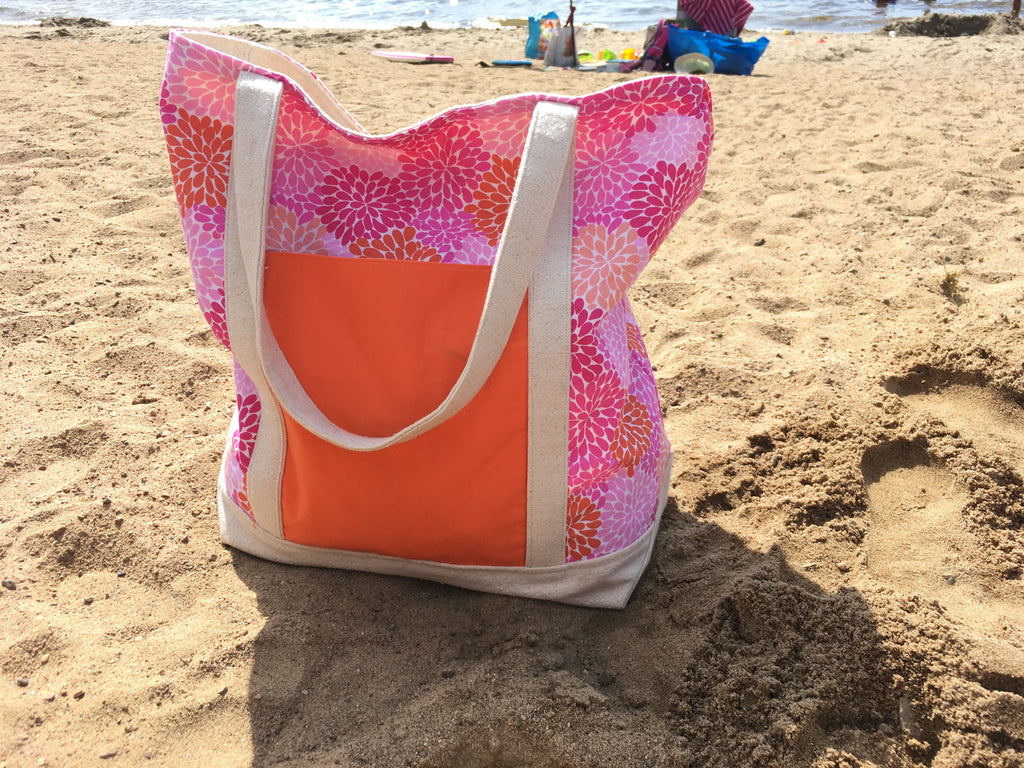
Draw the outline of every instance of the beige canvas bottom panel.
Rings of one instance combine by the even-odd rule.
[[[600,608],[621,608],[625,606],[639,579],[649,563],[660,521],[668,496],[671,460],[663,478],[656,519],[646,533],[631,545],[614,553],[590,560],[543,567],[500,567],[455,565],[403,559],[366,553],[319,548],[296,544],[277,538],[260,529],[229,497],[221,481],[217,487],[221,535],[223,543],[258,557],[287,564],[352,570],[424,579],[479,591],[555,601],[575,605]]]

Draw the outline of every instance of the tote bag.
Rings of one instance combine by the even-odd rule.
[[[211,33],[173,31],[160,103],[175,189],[199,305],[214,334],[233,355],[236,400],[218,483],[221,538],[232,547],[275,561],[412,576],[479,590],[603,607],[623,607],[648,562],[669,486],[671,452],[662,424],[655,379],[625,292],[703,185],[712,138],[710,97],[703,79],[672,76],[640,79],[582,97],[524,94],[449,110],[408,128],[382,137],[366,133],[310,72],[274,49]]]
[[[552,11],[542,15],[528,17],[528,36],[525,48],[525,57],[531,59],[544,59],[548,44],[554,32],[559,27],[558,14]]]
[[[577,67],[576,46],[576,32],[574,27],[565,26],[556,30],[550,41],[543,57],[545,65],[553,67]]]
[[[728,74],[751,75],[756,64],[768,46],[770,40],[763,36],[754,41],[744,41],[738,37],[731,37],[710,32],[684,29],[669,23],[667,44],[669,55],[672,61],[680,56],[690,53],[699,53],[712,60],[715,73]]]

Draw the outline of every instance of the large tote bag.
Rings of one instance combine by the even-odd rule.
[[[233,355],[237,400],[218,482],[222,541],[263,558],[290,563],[408,575],[481,590],[604,607],[623,607],[647,564],[668,490],[671,458],[651,366],[625,292],[703,185],[713,132],[709,92],[703,80],[674,76],[638,79],[583,97],[525,94],[450,110],[392,135],[367,135],[310,72],[276,50],[208,32],[172,32],[160,106],[198,302],[213,332]]]

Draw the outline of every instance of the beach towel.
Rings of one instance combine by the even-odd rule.
[[[626,292],[703,185],[713,135],[709,89],[703,79],[674,76],[643,78],[578,97],[531,93],[455,108],[389,135],[369,135],[306,68],[271,48],[212,33],[171,31],[160,106],[176,195],[200,308],[214,335],[232,353],[236,400],[218,481],[221,538],[233,547],[280,562],[406,575],[486,591],[604,607],[624,606],[646,566],[669,489],[671,458],[652,368]]]
[[[754,9],[753,5],[747,0],[678,0],[678,11],[692,19],[705,30],[716,34],[734,37],[739,35]]]

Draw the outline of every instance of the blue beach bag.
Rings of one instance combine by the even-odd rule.
[[[757,41],[745,42],[737,37],[730,37],[705,31],[683,29],[671,24],[668,27],[668,50],[672,60],[689,53],[700,53],[712,60],[716,73],[750,75],[754,67],[769,43],[769,39],[762,36]]]
[[[533,59],[544,58],[544,55],[540,48],[542,25],[543,20],[557,20],[558,16],[556,12],[552,11],[540,16],[530,16],[528,20],[528,36],[525,51],[525,58]]]

